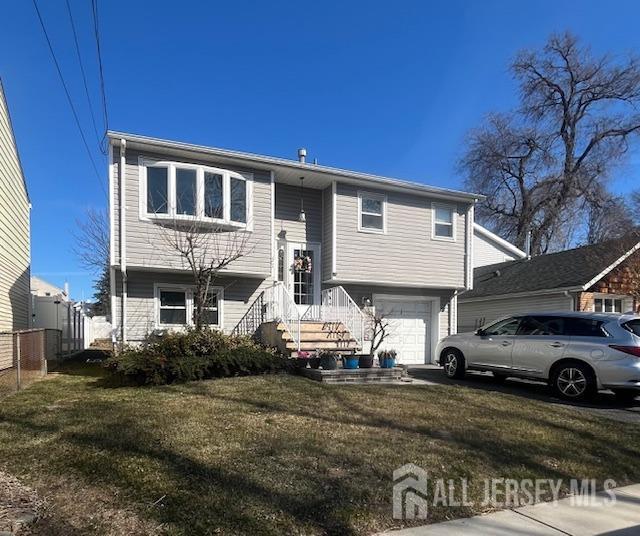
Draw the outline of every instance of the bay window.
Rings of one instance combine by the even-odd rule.
[[[156,218],[195,219],[236,228],[251,229],[251,222],[253,179],[251,174],[242,174],[232,171],[204,166],[170,162],[151,162],[140,159],[140,195],[141,199],[140,214],[141,218],[149,219]]]

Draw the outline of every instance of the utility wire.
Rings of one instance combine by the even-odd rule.
[[[98,133],[96,121],[88,88],[87,80],[82,59],[75,25],[69,0],[65,0],[68,13],[73,34],[76,52],[80,67],[87,101],[91,116],[94,131],[98,145],[102,153],[106,154],[102,146],[102,141]]]
[[[54,63],[64,90],[82,140],[92,165],[94,171],[103,192],[108,200],[108,196],[104,185],[99,173],[94,159],[91,153],[90,149],[80,123],[79,118],[63,76],[48,34],[44,22],[37,4],[37,0],[33,0],[33,3]]]
[[[102,99],[105,128],[105,132],[103,136],[103,142],[106,138],[106,133],[109,128],[108,112],[104,79],[104,74],[101,51],[100,43],[99,18],[97,0],[92,0],[92,10],[94,26],[94,33],[96,44],[98,59],[100,78],[100,84]]]

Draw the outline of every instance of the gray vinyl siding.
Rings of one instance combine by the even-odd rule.
[[[301,205],[301,188],[294,186],[276,182],[275,189],[276,203],[275,208],[275,234],[280,239],[285,239],[290,242],[315,242],[320,243],[322,239],[322,190],[305,188],[303,193],[304,199],[304,208],[306,216],[306,222],[298,222]]]
[[[155,315],[154,284],[193,286],[193,281],[188,274],[143,272],[129,271],[127,281],[127,314],[126,325],[127,341],[133,343],[143,341],[147,335],[155,329]],[[224,277],[215,281],[214,285],[223,287],[224,291],[223,310],[223,330],[228,333],[236,326],[258,295],[270,282],[258,278],[236,277]],[[121,313],[122,279],[118,272],[116,279],[116,325],[120,326]]]
[[[233,167],[217,163],[214,159],[182,159],[127,149],[125,173],[126,189],[126,259],[128,267],[186,269],[185,261],[172,249],[171,243],[174,230],[171,223],[164,226],[157,222],[140,218],[140,180],[139,157],[158,160],[181,161],[192,164],[210,165],[241,172],[253,174],[253,231],[246,232],[247,238],[244,255],[228,266],[228,271],[268,274],[271,269],[271,178],[268,171]],[[114,180],[116,187],[114,192],[115,240],[116,252],[120,252],[119,236],[119,207],[120,159],[118,150],[114,148],[114,161],[117,165],[113,166]],[[216,238],[211,233],[210,249],[225,252],[229,240],[241,240],[245,232],[221,232]],[[115,263],[119,262],[118,254]]]
[[[322,207],[323,211],[322,226],[322,273],[321,277],[323,281],[329,280],[332,275],[332,262],[333,250],[332,241],[333,233],[332,212],[333,203],[332,188],[330,187],[323,190]]]
[[[384,282],[404,281],[414,284],[455,288],[463,288],[465,283],[466,221],[465,216],[469,206],[465,204],[448,203],[457,209],[455,232],[456,241],[432,240],[432,203],[436,200],[425,197],[393,191],[384,191],[338,183],[337,191],[337,223],[336,236],[337,280],[377,281]],[[360,190],[387,195],[386,234],[358,232],[358,194]]]
[[[573,311],[573,298],[565,296],[562,292],[554,294],[542,294],[531,296],[484,300],[465,302],[462,295],[458,300],[458,333],[473,331],[479,327],[503,316],[534,312]]]
[[[434,297],[440,298],[439,319],[439,338],[449,335],[449,308],[453,295],[453,291],[446,289],[421,289],[401,287],[380,286],[358,285],[344,285],[345,289],[357,305],[362,308],[364,298],[369,299],[373,304],[373,294],[381,294],[413,297],[417,296]],[[325,286],[328,289],[331,285]]]
[[[474,233],[474,268],[507,261],[514,260],[519,257],[510,252],[505,248],[485,237],[477,233]]]
[[[8,110],[1,84],[0,85],[0,331],[25,329],[29,328],[30,274],[30,216],[29,201],[25,186]]]

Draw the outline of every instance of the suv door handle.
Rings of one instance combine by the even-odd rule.
[[[512,343],[509,341],[505,341],[507,340],[501,342],[502,346],[507,347],[505,346],[510,346]]]
[[[560,342],[553,342],[555,343],[551,343],[550,346],[556,348],[560,348],[564,346],[564,344]]]

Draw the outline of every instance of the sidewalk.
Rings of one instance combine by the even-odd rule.
[[[452,536],[461,534],[476,536],[498,536],[533,535],[556,536],[560,535],[583,536],[593,535],[622,536],[640,535],[640,484],[615,488],[616,504],[607,506],[586,506],[572,505],[569,498],[563,499],[555,503],[541,503],[531,506],[497,512],[489,514],[384,533],[390,536]],[[607,497],[604,493],[598,496]]]

